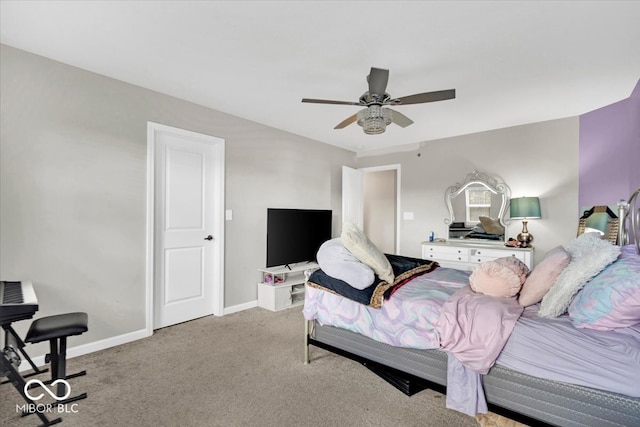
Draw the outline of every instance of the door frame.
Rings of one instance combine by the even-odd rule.
[[[221,138],[147,121],[147,183],[146,206],[147,217],[146,222],[146,298],[146,310],[145,329],[148,336],[152,336],[154,329],[155,253],[155,174],[156,146],[155,133],[160,132],[167,132],[178,135],[197,139],[214,145],[216,153],[214,174],[216,183],[215,188],[215,208],[218,212],[219,221],[214,227],[215,236],[220,248],[216,257],[213,261],[215,265],[213,285],[211,290],[213,294],[213,315],[222,316],[224,309],[224,217],[225,161],[225,140]]]

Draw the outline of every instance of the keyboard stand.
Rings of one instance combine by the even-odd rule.
[[[48,368],[46,369],[39,369],[34,363],[30,357],[24,349],[25,343],[18,335],[12,327],[10,323],[4,324],[2,326],[5,332],[5,347],[12,347],[18,351],[29,364],[34,372],[22,376],[22,378],[26,378],[43,373],[48,372]],[[10,381],[4,381],[0,383],[0,384],[4,384]]]
[[[19,373],[12,363],[5,351],[1,351],[0,354],[0,377],[8,376],[8,382],[12,383],[17,390],[27,403],[27,405],[33,405],[34,408],[37,408],[37,404],[25,394],[24,390],[26,383],[23,377]],[[36,413],[42,422],[41,427],[47,427],[59,423],[63,420],[59,417],[50,421],[42,411],[35,410],[34,413]]]

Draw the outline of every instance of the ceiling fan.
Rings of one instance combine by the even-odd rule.
[[[367,77],[369,90],[362,95],[357,102],[327,100],[303,98],[302,103],[314,103],[344,105],[354,105],[361,106],[366,108],[349,117],[337,125],[334,129],[341,129],[355,122],[362,127],[366,134],[379,134],[385,132],[387,126],[392,122],[404,128],[413,123],[407,116],[384,106],[390,105],[395,106],[441,101],[455,98],[455,89],[421,93],[398,98],[391,98],[389,94],[385,92],[389,75],[389,70],[372,67],[370,73]]]

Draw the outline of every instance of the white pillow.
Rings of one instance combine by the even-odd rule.
[[[390,263],[384,254],[368,239],[364,233],[351,223],[344,222],[341,236],[342,242],[346,249],[362,262],[372,268],[379,278],[389,283],[394,283],[394,274]]]
[[[571,260],[566,268],[560,274],[551,288],[543,298],[538,312],[538,316],[552,318],[564,314],[579,290],[592,278],[617,259],[620,253],[620,247],[614,245],[606,240],[602,240],[598,233],[586,233],[581,235],[568,245],[566,249],[571,256]]]
[[[317,256],[317,260],[320,267],[328,276],[341,280],[345,282],[354,288],[362,290],[372,285],[374,280],[374,271],[359,260],[345,248],[340,238],[334,238],[323,243],[319,249]]]

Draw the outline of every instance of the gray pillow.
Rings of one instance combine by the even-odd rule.
[[[323,243],[319,249],[317,256],[318,266],[329,276],[341,280],[345,282],[354,288],[362,290],[372,285],[374,280],[374,270],[360,261],[344,247],[341,238],[334,238]]]

